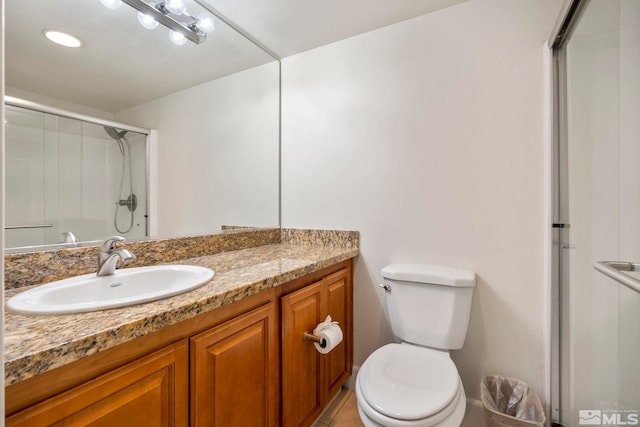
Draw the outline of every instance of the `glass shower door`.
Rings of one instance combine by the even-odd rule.
[[[561,318],[561,401],[563,426],[594,425],[640,425],[640,294],[594,269],[594,263],[601,261],[621,261],[640,262],[640,0],[591,0],[587,4],[564,49],[566,74],[564,123],[566,166],[563,198],[568,208],[564,218],[570,227],[562,230],[561,267],[563,272]]]

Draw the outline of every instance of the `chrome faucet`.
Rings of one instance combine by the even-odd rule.
[[[78,243],[78,239],[73,232],[69,231],[66,231],[62,233],[63,239],[64,237],[63,243],[69,243],[76,244]]]
[[[117,243],[125,241],[125,238],[120,236],[113,236],[103,241],[100,247],[100,251],[98,257],[98,269],[97,276],[102,276],[113,275],[117,267],[117,263],[120,258],[123,261],[122,266],[126,265],[136,260],[135,255],[126,249],[122,249],[116,250]]]

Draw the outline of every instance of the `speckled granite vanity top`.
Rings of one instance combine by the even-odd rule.
[[[216,274],[212,281],[193,291],[163,300],[122,308],[79,314],[55,315],[21,315],[5,311],[5,385],[7,386],[126,342],[188,319],[200,314],[285,283],[326,267],[356,256],[358,252],[358,232],[338,232],[351,234],[339,244],[328,244],[319,231],[304,231],[316,234],[309,240],[302,239],[300,233],[283,229],[281,242],[172,261],[169,263],[190,264],[211,268]],[[4,295],[9,298],[25,288],[7,289]]]

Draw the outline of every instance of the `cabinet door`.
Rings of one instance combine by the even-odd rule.
[[[304,341],[303,336],[304,332],[312,332],[321,318],[322,313],[326,312],[324,305],[326,300],[326,285],[321,281],[285,296],[281,298],[282,321],[282,426],[287,427],[309,425],[319,413],[322,406],[322,386],[320,370],[320,354],[316,351],[312,342]]]
[[[352,340],[352,295],[348,272],[347,270],[342,270],[323,279],[326,282],[328,303],[327,313],[331,316],[333,320],[338,322],[343,332],[343,341],[329,353],[321,357],[323,365],[323,378],[327,399],[332,398],[346,381],[351,374],[352,368],[352,350],[351,346]]]
[[[286,427],[309,426],[329,401],[339,390],[351,374],[353,361],[352,338],[353,309],[352,304],[352,286],[350,269],[343,269],[324,278],[320,281],[289,294],[281,298],[282,358],[282,424]],[[317,352],[312,342],[303,341],[304,332],[311,332],[319,322],[324,321],[327,315],[339,323],[344,335],[343,341],[330,352],[324,355]]]
[[[275,304],[269,304],[220,325],[191,338],[191,421],[193,426],[203,427],[208,426],[225,427],[276,426],[277,384],[277,337],[275,331]]]
[[[7,426],[48,426],[52,425],[105,427],[118,426],[188,426],[188,342],[184,340],[90,381],[17,413],[6,420]]]

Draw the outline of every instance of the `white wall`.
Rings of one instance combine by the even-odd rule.
[[[470,328],[463,350],[452,352],[469,397],[479,399],[479,382],[484,375],[499,373],[524,379],[541,393],[545,379],[543,373],[543,79],[542,48],[562,5],[554,0],[474,0],[443,10],[284,59],[283,63],[282,214],[284,227],[355,229],[361,230],[361,253],[355,265],[355,364],[360,364],[375,348],[393,340],[383,309],[383,293],[378,287],[381,267],[392,262],[422,262],[467,268],[478,272],[478,284],[474,297]]]
[[[278,62],[272,62],[163,97],[145,104],[116,113],[116,119],[157,130],[158,208],[158,235],[200,234],[219,231],[221,225],[278,226]]]

